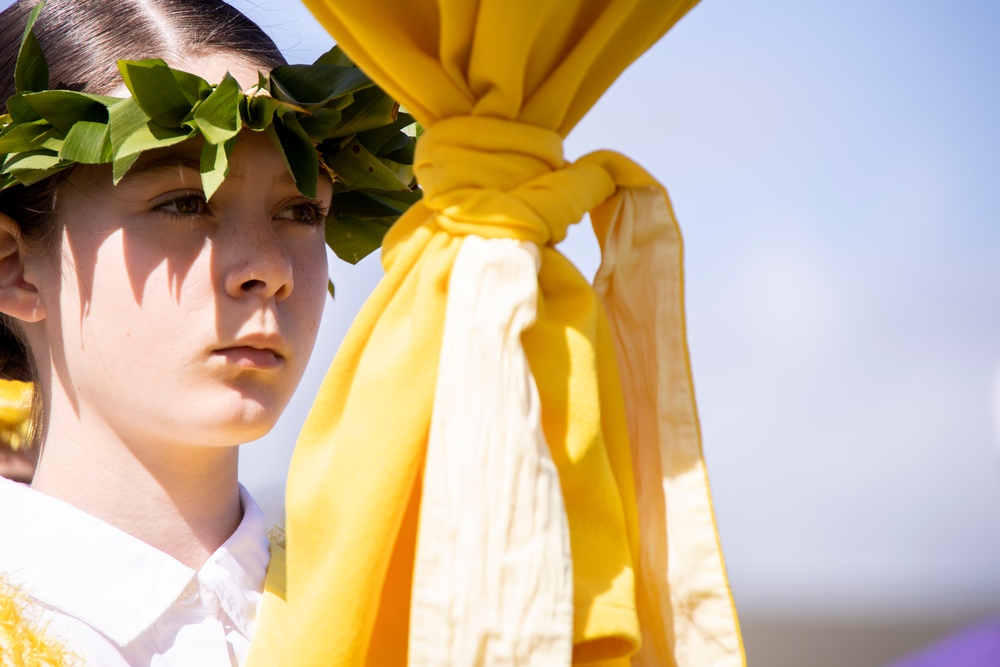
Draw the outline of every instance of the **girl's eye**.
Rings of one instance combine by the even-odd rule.
[[[177,197],[157,206],[156,210],[177,216],[198,216],[208,214],[208,204],[203,195],[192,193]]]
[[[319,225],[325,222],[327,214],[318,202],[306,202],[289,206],[280,211],[276,217],[279,219],[289,220],[308,225]]]

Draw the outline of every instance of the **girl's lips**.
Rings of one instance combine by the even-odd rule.
[[[271,349],[262,349],[246,346],[236,346],[218,350],[213,353],[223,358],[229,363],[241,367],[251,369],[266,370],[279,368],[283,363],[283,358]]]

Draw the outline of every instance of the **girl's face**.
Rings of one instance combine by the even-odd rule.
[[[28,337],[40,366],[53,368],[52,391],[61,391],[82,422],[105,425],[125,440],[149,444],[237,444],[261,436],[272,427],[297,386],[314,343],[324,303],[328,277],[323,225],[332,190],[329,182],[321,182],[318,201],[299,194],[280,155],[265,134],[245,130],[237,140],[231,160],[231,174],[208,202],[204,198],[199,171],[200,139],[143,155],[124,179],[113,187],[109,167],[78,167],[60,188],[56,205],[59,239],[50,253],[28,259],[24,279],[38,287],[45,318],[27,328]]]

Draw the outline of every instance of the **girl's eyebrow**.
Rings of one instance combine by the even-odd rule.
[[[175,172],[190,170],[200,177],[200,160],[180,153],[156,158],[135,166],[123,177],[122,181],[154,176],[158,172],[169,170]]]

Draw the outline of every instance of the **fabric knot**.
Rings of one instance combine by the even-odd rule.
[[[453,235],[476,235],[488,238],[510,238],[534,242],[540,245],[555,244],[565,238],[568,226],[579,221],[585,213],[613,195],[616,185],[606,169],[591,161],[568,163],[563,159],[562,138],[557,132],[539,126],[490,117],[460,116],[442,120],[425,129],[417,144],[414,166],[418,181],[424,190],[423,203],[437,214],[437,223]]]

